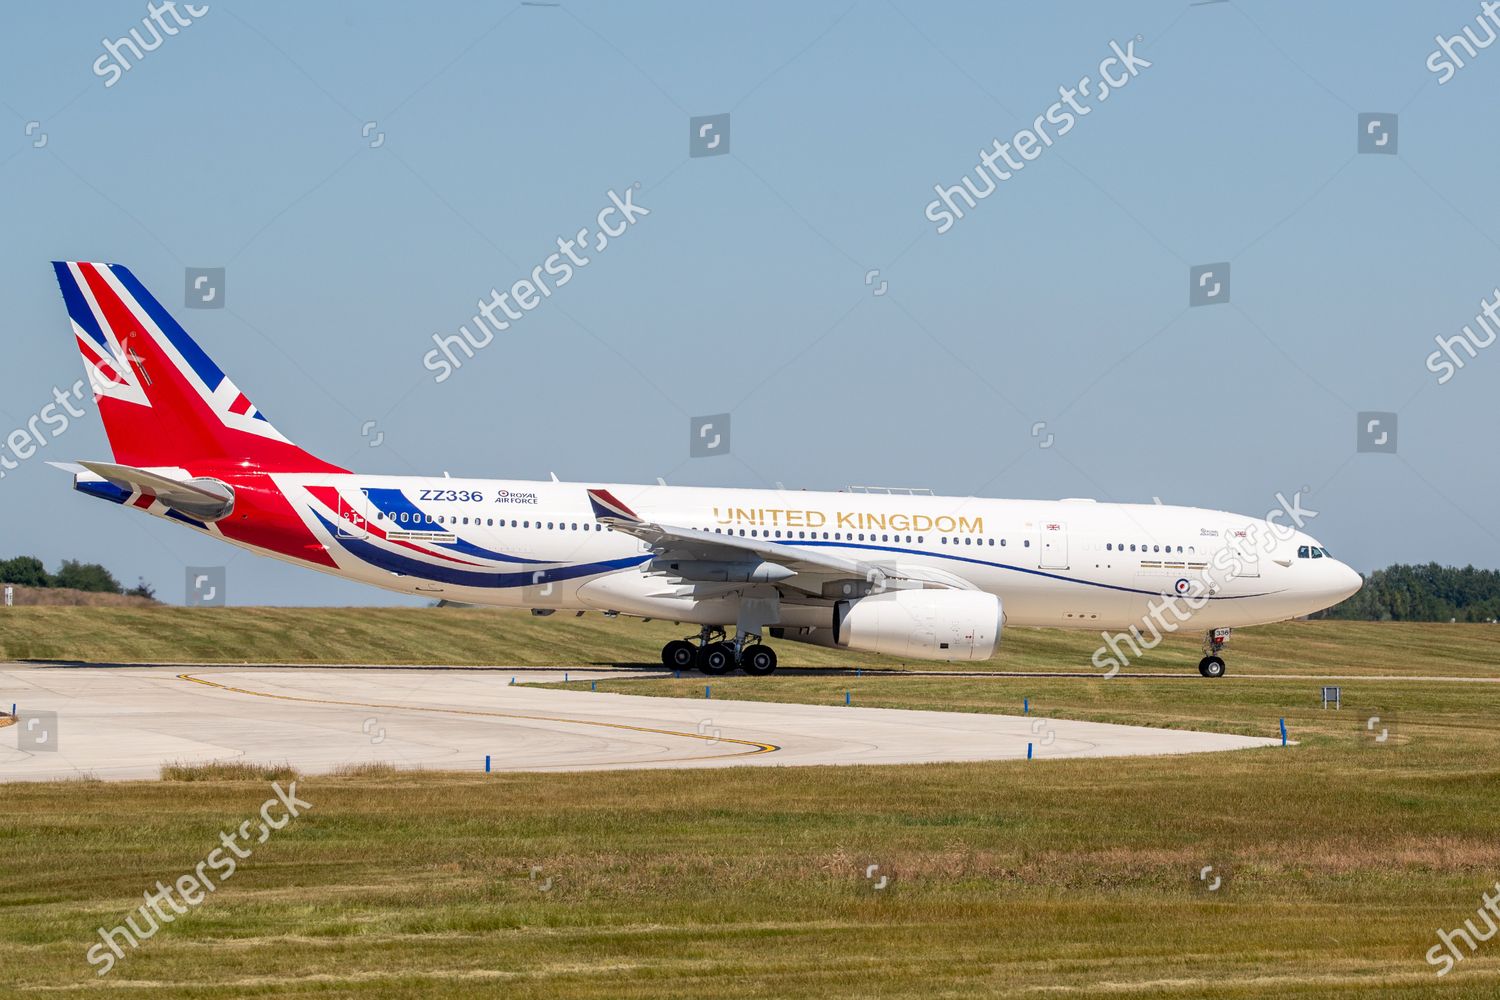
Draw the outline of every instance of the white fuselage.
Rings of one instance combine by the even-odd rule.
[[[272,478],[338,566],[323,570],[388,589],[461,603],[556,610],[603,611],[711,625],[732,624],[740,588],[685,586],[650,570],[648,545],[596,522],[586,490],[602,487],[651,522],[773,542],[901,568],[997,595],[1008,625],[1127,629],[1171,597],[1207,596],[1197,618],[1206,627],[1232,627],[1280,621],[1326,608],[1359,589],[1359,576],[1302,532],[1261,519],[1197,508],[1072,500],[1034,501],[844,492],[780,491],[611,484],[278,474]],[[394,564],[370,538],[391,533],[421,543],[443,540],[454,564]],[[782,604],[783,625],[825,625],[827,602],[789,594]],[[328,510],[318,515],[304,488],[315,484],[356,499],[330,532]]]

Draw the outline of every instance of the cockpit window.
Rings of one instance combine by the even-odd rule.
[[[1310,547],[1305,545],[1298,547],[1298,557],[1303,559],[1310,558]]]
[[[1312,550],[1312,558],[1316,559],[1323,558],[1324,554],[1322,549],[1315,546]]]

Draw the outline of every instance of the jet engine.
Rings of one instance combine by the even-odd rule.
[[[831,628],[783,628],[770,630],[773,637],[835,648],[844,648],[910,658],[955,661],[988,660],[1001,637],[1004,610],[998,597],[978,590],[896,590],[834,604]]]

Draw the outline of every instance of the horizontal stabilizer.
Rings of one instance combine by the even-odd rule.
[[[164,474],[134,467],[100,462],[81,462],[82,475],[90,474],[134,495],[153,498],[172,510],[202,521],[217,521],[229,515],[234,505],[233,487],[213,479],[179,479]]]

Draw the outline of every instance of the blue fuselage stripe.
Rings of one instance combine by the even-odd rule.
[[[400,488],[371,488],[363,490],[371,502],[388,520],[394,529],[434,533],[445,532],[448,526],[436,524],[435,519],[421,511],[405,494]],[[544,560],[530,560],[490,550],[458,537],[455,542],[443,542],[432,540],[429,544],[464,554],[497,561],[524,564],[535,564],[549,562]]]
[[[397,574],[458,586],[491,589],[536,586],[605,573],[638,565],[652,557],[648,554],[639,554],[612,560],[567,566],[552,566],[534,571],[514,572],[487,572],[466,570],[433,564],[392,552],[365,540],[338,537],[335,527],[315,511],[315,515],[331,536],[354,556],[370,564]]]

